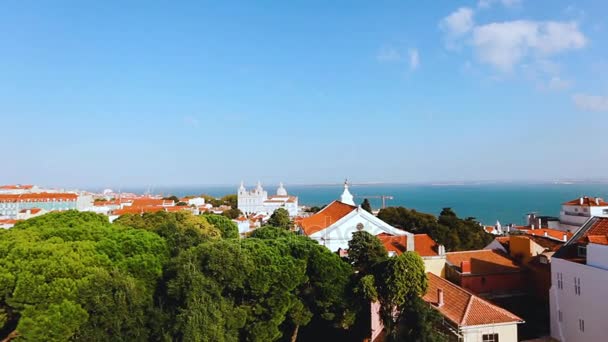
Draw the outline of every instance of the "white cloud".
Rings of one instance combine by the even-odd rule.
[[[508,7],[513,7],[521,4],[522,0],[479,0],[478,3],[478,7],[481,8],[487,8],[491,7],[494,3],[496,3],[500,2],[503,6]]]
[[[461,7],[454,12],[449,15],[441,20],[440,24],[440,28],[444,30],[449,36],[454,37],[458,37],[463,35],[467,33],[472,29],[474,25],[473,14],[474,13],[472,9],[467,7]]]
[[[383,62],[394,62],[399,61],[401,60],[401,56],[399,52],[395,49],[391,47],[383,47],[379,52],[376,57],[378,61]]]
[[[488,24],[474,27],[472,35],[472,44],[476,54],[480,61],[491,65],[503,71],[509,71],[519,62],[526,57],[547,57],[571,49],[578,49],[584,47],[587,41],[585,36],[580,32],[576,23],[572,22],[558,22],[552,21],[542,22],[518,20],[506,22]]]
[[[410,69],[413,70],[417,69],[420,63],[420,59],[418,50],[416,49],[410,49],[409,52],[409,61]]]
[[[573,100],[577,107],[581,109],[589,111],[602,112],[608,112],[608,96],[604,96],[581,94],[573,94]]]

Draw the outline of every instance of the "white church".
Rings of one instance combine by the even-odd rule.
[[[267,191],[263,189],[262,184],[258,181],[257,185],[254,190],[248,191],[245,187],[242,181],[237,193],[238,203],[238,209],[245,214],[257,214],[264,213],[269,215],[279,208],[283,208],[287,210],[290,216],[295,217],[298,213],[298,197],[288,195],[287,191],[284,187],[283,183],[280,184],[275,195],[268,196]]]
[[[296,225],[300,230],[301,233],[317,241],[335,253],[340,249],[348,249],[348,243],[352,238],[354,232],[363,230],[368,232],[373,235],[403,236],[407,236],[407,250],[415,250],[413,234],[393,227],[355,204],[347,182],[345,182],[343,192],[339,200],[334,201],[315,214],[313,215],[296,221]]]

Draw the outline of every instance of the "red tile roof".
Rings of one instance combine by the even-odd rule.
[[[490,274],[512,272],[516,272],[521,271],[521,268],[511,259],[506,255],[496,250],[476,250],[472,251],[452,252],[446,254],[446,258],[447,262],[459,268],[463,261],[470,263],[471,269],[470,273],[475,275]]]
[[[137,198],[133,200],[132,205],[132,206],[136,207],[147,206],[170,206],[174,205],[174,201],[172,200],[167,200],[155,198],[145,197],[141,197],[143,198]]]
[[[35,214],[41,211],[43,209],[37,208],[32,208],[30,209],[24,209],[20,210],[20,213],[25,213],[29,210],[31,214]]]
[[[15,190],[24,189],[28,190],[33,188],[33,185],[22,185],[19,184],[15,185],[4,185],[0,186],[0,190]]]
[[[192,211],[192,208],[188,206],[174,206],[172,207],[163,207],[165,208],[167,212],[176,212],[185,210]]]
[[[322,230],[330,226],[357,208],[357,207],[346,204],[338,201],[334,201],[324,208],[315,214],[300,220],[297,223],[303,230],[306,235],[310,235]]]
[[[583,202],[581,205],[581,199],[579,198],[563,203],[563,205],[582,206],[608,206],[608,203],[606,202],[601,198],[591,198],[587,196],[583,197],[582,196]]]
[[[510,312],[480,298],[460,287],[452,283],[429,272],[427,273],[428,285],[427,293],[423,296],[423,300],[429,303],[446,318],[459,326],[469,326],[508,323],[521,323],[523,320]],[[440,288],[443,292],[443,305],[438,307],[438,291]]]
[[[112,211],[113,216],[114,215],[135,214],[151,213],[153,212],[164,211],[166,207],[158,206],[144,206],[140,207],[128,206],[121,209],[119,209]]]
[[[587,238],[585,242],[595,243],[597,244],[608,245],[608,218],[600,218],[598,217],[591,227],[590,227],[582,238],[583,239]]]
[[[564,241],[564,233],[568,241],[573,235],[573,233],[555,229],[548,228],[530,229],[518,229],[522,232],[528,235],[541,236],[545,236],[545,233],[547,233],[547,237],[555,239],[560,241]]]
[[[421,256],[437,256],[438,245],[431,237],[426,234],[416,234],[413,236],[414,240],[414,250]],[[394,252],[399,255],[407,250],[407,241],[408,237],[407,235],[401,236],[394,236],[383,233],[376,236],[381,240],[387,251]]]
[[[18,222],[18,220],[12,219],[0,219],[0,224],[14,224]]]
[[[47,193],[43,192],[41,193],[36,193],[14,194],[0,194],[0,202],[46,202],[55,200],[66,201],[75,201],[79,195],[72,193]]]

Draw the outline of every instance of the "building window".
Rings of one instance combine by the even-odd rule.
[[[588,247],[580,245],[582,246],[578,246],[577,253],[578,251],[578,256],[581,257],[586,257],[586,250],[587,248]]]
[[[581,292],[580,278],[576,277],[574,279],[575,290],[575,294],[580,296]]]
[[[563,274],[561,273],[557,273],[557,285],[558,289],[563,289]]]
[[[585,328],[585,323],[583,319],[579,319],[579,330],[582,332],[584,332]]]
[[[483,334],[482,337],[482,341],[485,342],[499,342],[499,335],[496,333],[492,334]]]
[[[563,320],[563,315],[561,311],[562,310],[558,310],[558,318],[559,322],[562,322]]]

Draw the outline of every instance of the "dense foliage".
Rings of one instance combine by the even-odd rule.
[[[289,213],[286,209],[282,208],[279,208],[275,210],[271,216],[268,221],[268,225],[285,229],[289,229],[288,230],[292,228],[292,223],[290,218]]]
[[[36,341],[266,341],[307,339],[361,340],[369,334],[370,301],[380,301],[382,308],[382,316],[390,336],[406,336],[414,340],[429,332],[431,313],[414,301],[427,287],[421,259],[411,252],[391,259],[377,238],[365,232],[356,232],[351,245],[350,258],[344,260],[309,238],[297,235],[287,229],[280,214],[272,221],[281,227],[265,226],[256,230],[248,238],[240,239],[235,223],[220,215],[195,216],[186,212],[162,212],[123,216],[110,224],[106,216],[69,211],[49,214],[18,223],[12,230],[0,231],[0,340],[7,337]]]
[[[371,205],[368,199],[366,198],[362,201],[361,208],[371,213],[373,212]]]
[[[485,232],[479,224],[474,218],[469,218],[463,219],[459,218],[453,210],[449,208],[444,208],[438,217],[402,207],[390,207],[379,210],[378,218],[394,226],[416,234],[421,233],[429,234],[432,238],[440,244],[444,245],[448,251],[452,251],[482,249],[493,240],[493,236]]]
[[[109,224],[107,217],[91,213],[68,212],[52,213],[16,224],[14,228],[1,232],[0,241],[0,336],[5,336],[13,331],[27,341],[64,341],[68,339],[94,341],[105,341],[111,337],[116,341],[146,341],[150,338],[147,323],[153,309],[153,295],[156,282],[161,277],[163,264],[168,260],[169,253],[165,240],[151,232],[127,228]]]

